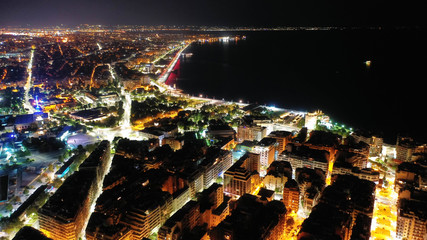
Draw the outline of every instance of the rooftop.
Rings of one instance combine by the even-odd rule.
[[[15,119],[15,124],[27,124],[35,122],[38,116],[40,116],[44,119],[48,118],[48,113],[33,113],[35,114],[31,114],[17,115]]]
[[[51,240],[51,239],[47,237],[41,232],[40,231],[29,226],[24,226],[24,227],[20,229],[13,239],[14,240]]]
[[[329,152],[325,150],[312,149],[307,146],[302,145],[300,146],[291,143],[287,145],[292,146],[290,151],[285,150],[285,154],[292,156],[305,157],[303,158],[313,159],[319,162],[328,162],[329,154]]]
[[[92,120],[97,119],[101,117],[105,116],[105,114],[102,114],[100,109],[86,109],[88,110],[83,110],[72,113],[70,114],[73,116],[89,120]]]
[[[50,217],[66,223],[73,221],[76,216],[80,211],[81,205],[88,196],[90,189],[95,178],[95,172],[91,171],[78,171],[68,177],[58,190],[49,199],[41,209],[40,207],[39,213]]]
[[[274,138],[267,137],[263,138],[260,142],[256,144],[258,146],[267,147],[272,145],[276,143],[278,141]]]
[[[90,217],[86,230],[86,233],[92,236],[96,236],[111,239],[116,239],[130,231],[128,227],[123,224],[116,221],[111,217],[105,214],[98,212],[93,212]]]

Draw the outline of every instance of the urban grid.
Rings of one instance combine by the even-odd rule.
[[[0,239],[41,239],[72,240],[76,239],[165,240],[321,239],[330,240],[406,239],[423,240],[427,238],[427,145],[408,137],[398,137],[395,144],[384,143],[382,136],[349,127],[335,121],[322,111],[306,112],[246,102],[242,99],[218,99],[202,94],[193,96],[174,86],[182,59],[191,58],[190,45],[247,41],[242,31],[261,30],[252,28],[234,29],[194,27],[167,27],[80,25],[73,28],[60,27],[28,28],[0,28],[0,229]],[[235,35],[214,34],[232,29]],[[313,30],[302,28],[289,28],[279,30]]]

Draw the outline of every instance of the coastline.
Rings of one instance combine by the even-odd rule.
[[[166,83],[167,79],[174,69],[176,65],[179,61],[183,52],[192,44],[197,41],[191,41],[185,45],[182,49],[178,51],[173,60],[159,78],[156,82],[156,85],[160,87],[162,84],[165,89],[164,89],[168,94],[181,97],[187,97],[192,99],[206,101],[210,104],[235,104],[241,107],[245,107],[253,103],[249,103],[231,101],[212,98],[203,97],[203,95],[195,96],[185,93],[183,89],[175,88],[167,84]],[[288,112],[305,116],[309,112],[272,106],[262,105],[264,104],[259,104],[258,106],[267,108],[268,110],[275,111]]]
[[[172,61],[167,68],[159,77],[157,80],[158,83],[165,84],[165,83],[176,64],[180,58],[183,51],[189,47],[194,41],[190,41],[192,42],[187,43],[184,47],[179,50]]]
[[[202,95],[237,102],[241,99],[245,102],[276,106],[310,112],[320,109],[331,117],[333,121],[384,137],[386,142],[396,143],[396,136],[410,136],[423,143],[425,138],[422,133],[422,119],[415,117],[410,117],[412,113],[416,113],[422,99],[419,88],[413,88],[417,74],[421,68],[420,63],[409,57],[403,46],[395,45],[400,42],[405,43],[409,40],[400,32],[371,31],[367,32],[313,31],[299,31],[295,32],[276,32],[246,33],[246,40],[238,43],[221,44],[217,42],[202,44],[193,44],[187,52],[191,51],[193,55],[192,59],[180,62],[180,75],[176,87],[185,90],[185,93],[196,96]],[[373,43],[385,43],[381,49],[365,40],[370,38]],[[390,84],[390,80],[400,81],[405,78],[405,84]],[[390,54],[392,48],[397,46],[395,54]],[[370,67],[365,66],[367,60],[371,61]],[[418,37],[416,32],[408,36]],[[350,43],[353,48],[345,50]],[[415,41],[415,46],[419,46],[419,41]],[[399,59],[407,59],[407,61],[395,61]],[[406,71],[411,68],[415,71]]]

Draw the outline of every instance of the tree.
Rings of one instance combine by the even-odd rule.
[[[54,167],[53,164],[49,164],[48,169],[51,173],[52,172],[54,171]]]
[[[222,177],[218,177],[216,180],[216,183],[221,184],[223,184],[223,178]]]
[[[39,208],[37,205],[33,204],[31,206],[27,208],[26,212],[27,216],[34,214],[37,214],[37,212]]]
[[[57,178],[55,178],[52,184],[55,188],[59,188],[62,184],[63,183],[61,179]]]
[[[13,210],[13,205],[11,203],[7,203],[5,206],[5,209],[10,212]]]
[[[67,151],[66,150],[63,154],[63,158],[66,159],[69,157],[69,152]]]
[[[4,229],[5,232],[9,234],[13,232],[17,231],[23,227],[24,226],[23,222],[18,219],[11,219]]]
[[[31,152],[27,149],[26,149],[23,151],[21,150],[15,153],[17,157],[26,157],[31,155]]]
[[[82,152],[84,149],[82,145],[80,143],[77,147],[78,152]]]

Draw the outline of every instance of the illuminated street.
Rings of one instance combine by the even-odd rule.
[[[394,190],[394,178],[389,180],[389,186],[386,188],[376,188],[376,195],[375,204],[372,222],[371,229],[371,239],[376,240],[387,240],[396,239],[396,231],[397,209],[397,194]]]
[[[29,92],[32,86],[32,73],[34,54],[35,50],[33,47],[30,52],[30,59],[28,63],[27,72],[27,76],[26,83],[24,89],[25,90],[24,97],[24,102],[23,100],[24,107],[28,113],[33,113],[34,111],[34,107],[29,103],[30,97]]]
[[[192,42],[189,42],[178,51],[173,60],[168,67],[162,74],[160,78],[158,80],[159,83],[165,83],[169,75],[173,69],[176,63],[179,59],[181,55],[182,52],[191,45]]]
[[[297,235],[301,228],[301,224],[303,223],[304,219],[298,214],[293,211],[288,214],[287,215],[287,223],[284,234],[281,236],[281,240],[297,240]]]

